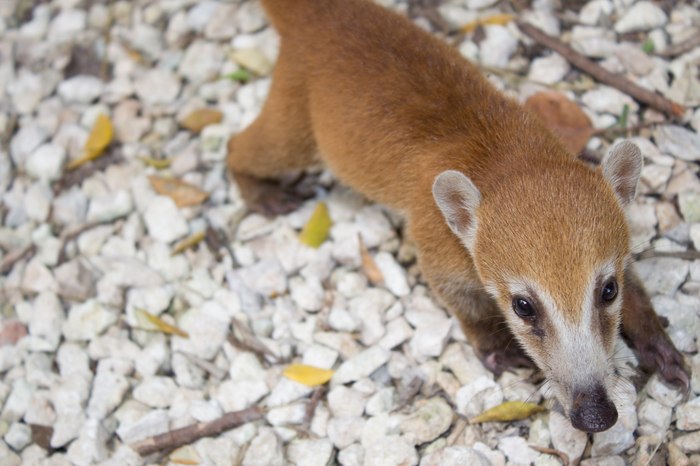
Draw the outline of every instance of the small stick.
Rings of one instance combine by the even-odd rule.
[[[99,226],[110,224],[118,220],[125,218],[128,214],[125,214],[112,219],[91,222],[77,227],[72,230],[67,232],[62,235],[62,243],[58,258],[58,264],[62,264],[66,259],[66,249],[68,244],[86,231]]]
[[[522,32],[541,44],[560,54],[573,65],[591,75],[600,82],[616,88],[632,97],[638,101],[674,117],[682,117],[686,109],[681,105],[671,101],[660,95],[638,86],[622,76],[611,73],[599,65],[565,44],[558,39],[547,34],[538,28],[522,21],[518,21],[517,25]]]
[[[560,458],[564,466],[569,466],[570,462],[569,458],[567,454],[561,451],[554,449],[543,447],[531,444],[530,443],[529,448],[545,454],[552,455],[556,456]]]
[[[240,321],[234,318],[233,323],[234,327],[228,338],[229,343],[235,347],[244,351],[250,352],[256,355],[261,362],[266,362],[268,359],[273,362],[278,363],[284,362],[270,349],[265,344],[258,340],[248,328]],[[236,328],[240,331],[241,337],[236,336]]]
[[[160,434],[143,440],[131,445],[136,452],[143,457],[164,450],[168,451],[194,442],[197,440],[205,437],[214,436],[244,424],[258,420],[263,417],[265,412],[262,408],[256,406],[239,411],[226,413],[220,417],[210,422],[201,422]]]
[[[6,255],[0,264],[0,273],[3,274],[11,270],[14,265],[19,261],[25,258],[30,257],[36,252],[36,246],[33,242],[31,244],[13,251]]]
[[[404,388],[400,396],[400,403],[391,411],[394,412],[399,411],[409,404],[412,399],[418,394],[422,387],[424,382],[419,376],[414,376],[410,381]]]
[[[326,392],[326,387],[323,385],[316,388],[307,404],[305,411],[305,415],[302,430],[307,436],[310,431],[310,426],[317,407]]]
[[[696,260],[700,259],[700,251],[695,251],[691,250],[685,251],[657,251],[653,249],[647,249],[635,255],[636,260],[643,260],[653,258],[677,258],[687,260]]]
[[[459,417],[457,421],[454,429],[447,439],[447,446],[453,446],[459,439],[459,438],[463,433],[467,426],[467,422],[463,417]]]
[[[700,45],[700,33],[698,33],[683,41],[676,44],[671,45],[667,47],[663,50],[657,53],[657,55],[667,58],[672,58],[690,51],[696,47]]]
[[[190,362],[194,365],[200,368],[210,374],[214,379],[219,380],[223,380],[227,374],[227,371],[223,370],[212,363],[208,361],[189,353],[182,351],[177,350],[174,354],[179,354],[186,358]]]
[[[613,136],[620,133],[633,133],[638,131],[644,129],[652,127],[656,125],[662,124],[662,122],[654,121],[655,122],[648,121],[650,122],[643,122],[636,125],[631,126],[627,127],[617,126],[617,125],[605,128],[599,128],[593,130],[592,136],[602,136],[606,138]]]

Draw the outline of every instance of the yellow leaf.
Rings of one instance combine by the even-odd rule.
[[[201,464],[201,459],[199,455],[195,449],[191,445],[187,445],[177,449],[170,454],[168,458],[172,463],[182,465],[197,465]]]
[[[158,159],[150,157],[144,157],[139,158],[147,165],[153,167],[160,170],[170,167],[171,163],[171,159]]]
[[[499,25],[503,26],[516,18],[510,14],[495,14],[493,15],[470,22],[462,26],[462,31],[466,33],[470,33],[477,29],[479,26],[490,25]]]
[[[326,204],[323,202],[319,202],[316,207],[311,217],[304,227],[299,238],[302,243],[311,247],[318,248],[326,239],[332,224]]]
[[[289,379],[311,387],[324,384],[330,380],[335,371],[302,364],[293,364],[286,367],[283,372],[283,375]]]
[[[67,165],[67,169],[74,169],[84,164],[101,156],[109,145],[113,136],[113,128],[110,118],[103,114],[99,114],[83,149],[83,155],[79,158],[72,161]]]
[[[363,271],[371,283],[376,286],[384,282],[384,277],[381,271],[367,249],[362,239],[361,235],[358,234],[359,245]]]
[[[172,178],[166,178],[155,176],[149,176],[149,180],[154,190],[160,194],[167,196],[173,199],[178,207],[184,207],[197,205],[202,203],[208,198],[209,194],[201,190],[195,186],[180,180]]]
[[[200,132],[205,126],[221,122],[223,118],[223,114],[217,110],[206,108],[202,108],[189,113],[180,123],[182,127],[196,133]]]
[[[201,242],[205,238],[206,232],[204,231],[199,231],[182,240],[175,245],[171,253],[171,257],[181,253],[187,249],[193,247]]]
[[[156,316],[142,309],[136,308],[135,311],[135,316],[140,326],[146,330],[159,331],[163,333],[175,335],[185,338],[189,338],[188,333],[175,326],[168,323]]]
[[[530,416],[536,413],[547,410],[543,407],[536,404],[518,401],[507,401],[488,410],[469,420],[470,424],[498,421],[503,422],[513,421],[525,419]]]

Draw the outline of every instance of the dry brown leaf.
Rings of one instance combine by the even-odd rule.
[[[299,238],[302,243],[313,248],[318,248],[326,239],[330,230],[332,223],[326,204],[323,202],[319,202],[316,207],[310,218],[304,227]]]
[[[495,14],[490,16],[472,21],[462,26],[462,31],[466,33],[470,33],[477,29],[479,26],[490,25],[504,25],[510,22],[516,18],[510,14]]]
[[[545,411],[545,408],[536,404],[518,401],[506,401],[506,402],[487,410],[480,414],[469,420],[469,424],[474,424],[493,421],[506,422],[525,419],[534,414],[540,412]]]
[[[375,286],[382,284],[384,281],[384,276],[366,247],[362,239],[362,236],[358,234],[359,247],[362,263],[362,268],[369,281]]]
[[[545,91],[532,95],[525,103],[525,108],[535,113],[549,130],[556,135],[573,155],[578,155],[585,147],[593,133],[593,128],[590,120],[577,104],[559,92],[551,91]]]
[[[220,111],[208,108],[196,109],[181,120],[180,125],[186,129],[195,133],[199,133],[203,128],[209,125],[218,123],[222,121],[223,115]]]
[[[99,114],[95,122],[83,149],[83,155],[79,158],[72,161],[67,165],[67,169],[71,170],[99,157],[104,154],[105,150],[109,145],[113,137],[113,126],[109,117],[103,114]]]
[[[311,387],[324,384],[332,378],[335,371],[302,364],[292,364],[284,368],[283,375],[289,379]]]
[[[202,231],[197,232],[178,242],[174,247],[171,253],[171,257],[181,253],[187,249],[191,248],[195,246],[200,243],[204,239],[206,235],[206,231],[202,230]]]
[[[140,326],[145,330],[158,331],[167,334],[176,335],[185,338],[189,338],[188,333],[177,327],[166,322],[162,319],[142,309],[136,308],[134,314]]]
[[[201,204],[208,198],[209,194],[201,190],[195,186],[186,182],[172,178],[166,178],[155,176],[149,176],[149,180],[154,190],[158,193],[169,197],[173,199],[178,207],[187,207]]]

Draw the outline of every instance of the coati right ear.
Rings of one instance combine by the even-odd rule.
[[[481,195],[479,191],[469,178],[458,171],[449,170],[443,172],[436,177],[432,189],[435,201],[442,212],[451,230],[460,238],[467,248],[471,251],[475,242],[477,224],[476,211],[481,201]]]
[[[611,185],[623,207],[629,204],[635,197],[638,181],[641,174],[643,159],[640,149],[637,145],[629,141],[625,140],[618,143],[611,147],[601,162],[602,174]]]

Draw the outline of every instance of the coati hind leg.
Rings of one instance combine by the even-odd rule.
[[[669,338],[662,325],[660,318],[655,312],[651,302],[640,280],[632,270],[628,269],[625,275],[625,282],[622,313],[622,335],[631,345],[637,353],[642,367],[648,370],[657,370],[664,380],[680,388],[684,394],[688,392],[690,385],[689,373],[682,356]]]
[[[273,79],[269,94],[260,114],[254,122],[242,132],[232,137],[228,143],[227,164],[245,202],[252,210],[267,216],[283,214],[293,210],[304,200],[304,196],[289,187],[285,187],[278,183],[279,177],[291,171],[305,168],[317,162],[317,150],[310,122],[303,72],[283,45],[273,75]]]

